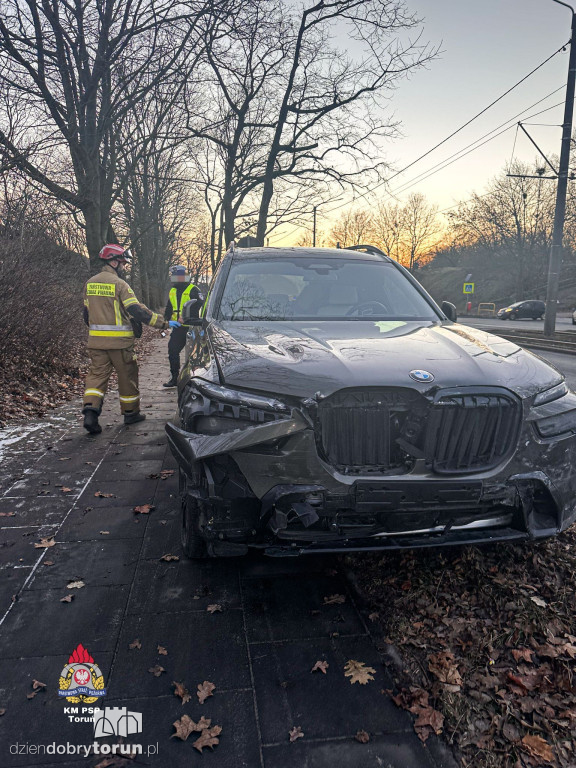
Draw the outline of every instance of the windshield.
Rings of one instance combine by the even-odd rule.
[[[220,302],[219,317],[225,320],[302,320],[317,319],[332,320],[368,318],[382,320],[392,319],[405,320],[438,320],[437,314],[406,277],[389,262],[321,258],[315,256],[289,259],[257,260],[244,259],[233,261]]]

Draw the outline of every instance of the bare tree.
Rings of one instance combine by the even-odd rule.
[[[517,296],[522,297],[528,284],[544,283],[552,231],[554,204],[554,187],[547,180],[535,178],[512,178],[504,172],[492,181],[483,195],[476,194],[449,215],[453,233],[470,248],[474,248],[492,262],[496,268],[514,277]],[[566,243],[574,243],[574,218],[575,202],[573,191],[568,200]],[[516,163],[507,171],[520,175],[537,175],[534,168],[526,164]]]
[[[413,271],[431,258],[438,242],[441,229],[438,220],[438,206],[427,202],[425,197],[420,192],[410,195],[402,210],[402,246],[406,263],[409,270]]]
[[[340,247],[346,247],[365,243],[371,240],[373,225],[372,215],[366,211],[349,209],[342,214],[335,226],[331,229],[329,240],[329,244],[333,246],[339,244]]]
[[[86,3],[55,0],[4,0],[0,14],[0,87],[25,99],[28,127],[17,139],[0,129],[0,150],[3,167],[18,167],[55,196],[82,214],[86,230],[86,245],[91,258],[95,258],[103,242],[112,237],[110,212],[134,166],[124,162],[117,135],[124,119],[147,98],[153,89],[169,83],[173,97],[177,98],[185,83],[187,70],[200,50],[200,21],[209,8],[217,15],[219,7],[209,0],[189,0],[177,4],[170,0],[101,0]],[[55,150],[68,157],[69,173],[64,175],[50,163],[50,157]],[[148,142],[143,140],[139,155],[147,152]],[[125,174],[118,178],[121,165]]]
[[[404,220],[402,206],[397,203],[390,203],[380,202],[377,207],[373,217],[373,235],[375,243],[384,250],[385,253],[397,261],[402,261],[402,243]]]
[[[299,204],[310,213],[313,204],[329,197],[333,184],[355,190],[366,190],[371,182],[380,178],[386,167],[380,146],[381,138],[393,135],[397,127],[384,110],[393,87],[412,70],[430,60],[434,52],[418,42],[400,43],[400,34],[414,29],[419,21],[406,11],[403,0],[336,0],[306,3],[300,7],[286,5],[280,0],[253,0],[227,19],[228,33],[220,42],[211,39],[207,47],[205,83],[207,96],[191,106],[189,128],[193,136],[213,143],[218,149],[222,165],[222,227],[226,243],[239,233],[238,220],[255,219],[255,237],[260,244],[277,224],[282,205],[274,203],[278,191],[287,203],[284,207],[294,222],[294,208]],[[354,42],[354,55],[334,45],[334,28]]]

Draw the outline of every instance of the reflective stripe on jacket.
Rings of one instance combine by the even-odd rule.
[[[196,286],[191,282],[180,295],[180,303],[178,303],[178,295],[176,287],[171,288],[169,294],[169,299],[173,310],[171,318],[173,320],[178,320],[181,314],[181,309],[186,302],[190,300],[190,293]]]
[[[132,346],[134,342],[134,333],[130,316],[138,308],[143,316],[143,321],[154,327],[163,328],[167,326],[164,320],[139,302],[132,289],[116,272],[110,265],[104,265],[101,272],[88,280],[84,287],[84,301],[89,329],[89,337],[87,347],[93,349],[123,349]]]

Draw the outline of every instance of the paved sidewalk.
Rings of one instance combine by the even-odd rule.
[[[121,766],[92,755],[88,758],[34,754],[34,745],[87,745],[93,742],[91,723],[70,723],[57,692],[60,672],[80,642],[103,672],[107,693],[102,705],[143,713],[143,732],[124,741],[158,746],[158,755],[141,755],[131,764],[171,768],[204,764],[227,768],[438,768],[453,765],[433,738],[425,748],[414,733],[410,716],[395,706],[385,691],[393,686],[335,558],[218,560],[193,563],[182,558],[179,541],[178,473],[165,441],[164,423],[175,411],[176,391],[161,388],[167,376],[167,341],[157,340],[140,371],[146,423],[123,427],[114,393],[107,396],[102,435],[90,439],[81,427],[78,403],[64,405],[52,417],[30,427],[29,435],[2,448],[0,475],[0,709],[0,766]],[[187,713],[195,722],[203,715],[222,728],[219,745],[201,754],[191,746],[198,733],[184,742],[171,737],[174,722]],[[373,682],[351,685],[343,669],[351,658],[376,669]],[[200,706],[195,690],[204,680],[215,684],[214,694]],[[183,682],[193,697],[185,705],[173,693],[172,681]],[[33,544],[54,535],[56,546],[38,550]],[[310,671],[317,661],[329,662],[326,674]],[[154,504],[150,514],[134,514],[134,506]],[[304,736],[291,744],[288,732],[299,726]],[[353,738],[360,729],[371,734],[367,744]],[[32,699],[33,679],[47,684]],[[341,594],[346,600],[325,605],[324,598]],[[160,560],[166,553],[181,557],[177,562]],[[86,585],[78,590],[66,585],[81,579]],[[157,676],[148,671],[158,665],[166,670]],[[162,470],[175,470],[163,480],[159,476]],[[207,606],[218,604],[222,610],[211,613]],[[68,593],[74,596],[71,603],[60,602]],[[138,638],[142,648],[128,647]]]

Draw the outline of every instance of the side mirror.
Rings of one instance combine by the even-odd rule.
[[[184,304],[182,308],[182,320],[184,325],[189,326],[200,326],[203,324],[203,320],[198,317],[200,307],[199,306],[200,303],[198,299],[191,299]]]
[[[457,320],[457,310],[455,305],[447,301],[443,301],[441,305],[441,309],[448,319],[454,322],[458,321]]]

